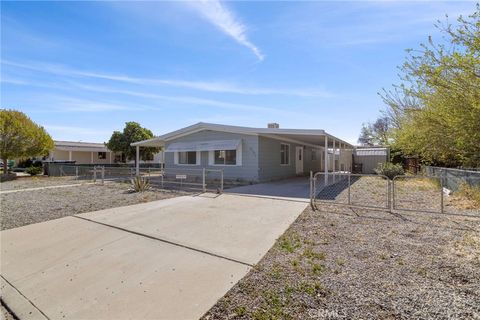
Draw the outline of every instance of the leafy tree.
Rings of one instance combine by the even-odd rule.
[[[384,91],[381,95],[387,105],[386,114],[393,123],[391,133],[397,147],[410,156],[418,155],[426,162],[452,166],[480,166],[480,5],[477,4],[476,11],[467,18],[460,17],[455,25],[439,22],[436,26],[444,35],[443,42],[437,43],[430,37],[426,44],[422,44],[418,50],[408,50],[408,56],[404,64],[400,67],[402,84],[396,87],[394,91]]]
[[[374,123],[363,124],[361,131],[361,133],[359,137],[358,142],[364,146],[385,146],[389,145],[389,131],[390,125],[389,120],[386,116],[378,118]]]
[[[139,123],[135,122],[126,122],[125,129],[124,127],[123,132],[118,131],[114,131],[110,139],[105,145],[112,151],[117,152],[121,152],[125,155],[128,160],[135,160],[136,165],[136,148],[131,146],[131,143],[153,138],[154,136],[152,132],[148,129],[141,127]],[[140,159],[145,160],[152,159],[154,154],[158,152],[161,148],[149,147],[140,147]]]
[[[22,157],[28,157],[48,155],[49,151],[54,148],[54,142],[44,128],[36,124],[27,116],[21,112],[13,110],[1,109],[0,112],[0,156],[4,164],[4,173],[7,173],[7,160]]]

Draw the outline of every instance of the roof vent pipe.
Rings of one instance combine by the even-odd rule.
[[[277,123],[268,123],[267,127],[270,128],[279,128],[279,124]]]

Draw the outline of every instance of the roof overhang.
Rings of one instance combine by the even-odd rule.
[[[156,137],[151,139],[131,143],[131,146],[150,147],[164,147],[165,145],[165,141],[160,137]]]
[[[56,145],[55,150],[59,151],[63,151],[82,152],[110,152],[110,150],[108,148],[104,147],[89,147],[69,146],[57,146]]]

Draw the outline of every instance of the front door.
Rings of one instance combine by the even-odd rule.
[[[303,174],[303,147],[298,147],[297,145],[296,150],[296,162],[295,160],[296,166],[296,174]]]

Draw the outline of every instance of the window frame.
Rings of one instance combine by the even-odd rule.
[[[174,154],[174,164],[180,166],[199,166],[201,163],[200,152],[198,151],[176,151]],[[195,154],[195,164],[184,163],[180,163],[180,153],[188,153],[190,152],[194,152]]]
[[[213,150],[209,151],[209,166],[213,166],[228,167],[242,166],[242,148],[241,144],[236,148],[238,149],[220,150]],[[236,151],[235,164],[225,164],[226,158],[225,156],[225,160],[223,164],[216,164],[215,161],[215,152],[217,152],[218,151]]]
[[[280,143],[280,166],[290,166],[291,164],[291,159],[290,144],[286,143]],[[281,162],[285,159],[283,159],[282,154],[284,155],[287,154],[288,156],[288,162],[284,163]],[[286,146],[288,151],[288,153],[286,153],[283,149],[282,151],[282,146]]]
[[[100,160],[106,160],[107,158],[107,152],[97,152],[97,159]],[[101,156],[102,154],[102,158]]]

